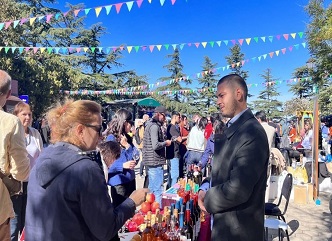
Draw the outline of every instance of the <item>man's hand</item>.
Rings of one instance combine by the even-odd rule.
[[[136,207],[140,205],[144,202],[146,198],[146,194],[149,192],[150,192],[148,188],[140,188],[142,189],[138,189],[132,192],[132,194],[128,197],[134,201]]]
[[[182,137],[180,136],[179,135],[176,139],[177,142],[181,143],[182,141]]]
[[[204,205],[204,198],[206,194],[206,192],[202,190],[199,190],[198,195],[198,204],[201,210],[207,212]]]
[[[126,169],[134,169],[136,165],[136,161],[132,160],[128,161],[124,163],[123,164],[123,168]]]

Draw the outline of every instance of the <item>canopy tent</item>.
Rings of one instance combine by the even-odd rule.
[[[148,98],[138,99],[133,99],[115,100],[107,103],[103,105],[104,107],[104,111],[107,116],[103,117],[108,121],[109,121],[118,109],[125,108],[127,109],[133,113],[133,121],[137,118],[141,118],[143,114],[147,113],[151,116],[153,112],[154,108],[161,105],[158,101],[151,97],[146,97]]]

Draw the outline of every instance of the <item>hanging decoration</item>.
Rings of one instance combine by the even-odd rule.
[[[144,51],[148,48],[152,54],[154,49],[160,51],[164,48],[165,50],[169,50],[170,45],[174,51],[177,47],[177,49],[182,50],[185,46],[189,47],[193,47],[193,46],[197,48],[201,47],[205,48],[209,45],[212,49],[216,46],[220,47],[224,45],[227,46],[230,42],[234,45],[238,43],[242,45],[244,39],[238,39],[236,40],[228,40],[208,41],[200,42],[192,43],[194,42],[186,43],[168,44],[146,45],[139,45],[127,46],[123,45],[117,46],[86,47],[31,47],[9,46],[0,46],[0,51],[4,49],[6,53],[15,53],[15,49],[20,55],[24,52],[32,52],[35,54],[39,52],[42,53],[46,50],[50,54],[64,54],[64,55],[76,53],[86,52],[94,53],[96,52],[108,54],[112,51],[114,52],[119,49],[122,50],[126,50],[130,54],[134,48],[136,54],[140,49]],[[274,39],[280,40],[282,35],[287,42],[290,36],[294,39],[298,36],[301,40],[303,36],[303,32],[298,32],[294,33],[281,34],[274,36],[269,36],[268,39],[272,43]],[[255,37],[253,38],[246,38],[246,42],[248,46],[252,43],[251,39],[254,39],[254,43],[259,43],[260,38],[260,43],[265,42],[266,37]]]
[[[287,48],[285,48],[264,54],[257,57],[253,57],[242,61],[221,67],[216,68],[201,72],[179,78],[166,81],[158,82],[153,84],[117,89],[97,91],[93,90],[78,90],[74,91],[70,90],[62,90],[59,92],[68,95],[151,95],[155,94],[160,95],[180,93],[183,94],[188,93],[210,91],[216,91],[212,88],[207,88],[192,90],[165,91],[150,91],[150,89],[178,82],[189,79],[199,78],[211,73],[219,73],[217,72],[228,70],[232,67],[238,66],[242,66],[250,62],[259,62],[265,60],[269,57],[271,58],[278,57],[280,53],[285,54],[294,50],[299,50],[300,46],[306,49],[306,44],[304,41],[303,43],[290,46]],[[270,85],[277,85],[285,83],[291,83],[310,79],[312,78],[292,78],[294,79],[283,80],[270,82],[247,84],[248,88],[255,87]]]
[[[6,30],[11,26],[15,29],[18,25],[22,25],[26,23],[29,23],[31,27],[34,23],[38,22],[42,22],[46,21],[48,24],[52,19],[57,20],[61,17],[65,17],[70,13],[74,15],[76,17],[81,13],[87,16],[92,11],[89,11],[93,9],[97,18],[98,18],[103,9],[105,9],[106,15],[109,15],[112,9],[116,9],[114,10],[118,15],[125,4],[126,5],[129,12],[130,12],[133,6],[135,5],[139,8],[140,8],[143,2],[143,0],[137,0],[135,1],[122,2],[109,5],[96,7],[92,8],[77,9],[71,12],[69,11],[65,12],[51,13],[44,15],[37,16],[19,19],[20,20],[11,20],[4,22],[0,23],[0,31],[4,29],[5,30]],[[176,0],[167,0],[171,2],[171,6],[175,4]],[[165,0],[160,0],[161,7],[162,5],[163,7]],[[151,4],[153,0],[148,0],[149,4]]]

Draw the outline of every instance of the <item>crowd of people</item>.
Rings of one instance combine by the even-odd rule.
[[[10,196],[9,187],[0,180],[0,241],[17,240],[24,227],[26,241],[63,240],[119,240],[118,231],[128,219],[134,215],[136,209],[145,199],[147,192],[153,192],[162,209],[162,194],[165,189],[176,184],[179,179],[185,175],[188,165],[196,165],[204,173],[208,165],[212,166],[211,175],[203,182],[199,192],[199,206],[213,218],[211,240],[264,240],[264,208],[266,187],[268,180],[271,149],[276,145],[278,129],[269,125],[266,115],[262,110],[254,115],[247,105],[248,90],[244,78],[232,73],[220,79],[217,85],[217,104],[221,112],[207,116],[194,115],[192,119],[177,111],[170,112],[163,106],[156,107],[152,117],[144,114],[135,129],[134,119],[131,112],[125,109],[118,110],[107,125],[107,130],[102,129],[101,107],[98,103],[88,100],[68,100],[50,109],[41,120],[38,129],[32,128],[32,109],[28,104],[21,102],[15,106],[13,115],[0,110],[0,172],[23,184],[20,191]],[[11,77],[4,71],[0,70],[0,107],[4,105],[10,94]],[[305,149],[311,148],[312,130],[307,122],[301,146]],[[137,188],[134,168],[139,167],[139,175],[145,178],[143,187]],[[164,171],[166,166],[168,174],[165,188]]]

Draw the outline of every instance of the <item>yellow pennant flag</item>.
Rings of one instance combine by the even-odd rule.
[[[246,43],[249,45],[251,41],[251,38],[246,38]]]
[[[291,36],[294,40],[296,36],[296,33],[291,33]]]
[[[89,48],[88,47],[84,47],[83,49],[85,53],[87,52]]]
[[[30,18],[30,26],[35,22],[36,18],[37,17],[32,17],[34,18]]]
[[[128,53],[130,53],[131,52],[133,47],[131,46],[127,46]]]
[[[46,47],[40,47],[40,52],[43,53],[45,51]]]
[[[99,7],[95,8],[96,17],[98,17],[102,9],[102,7]]]
[[[208,42],[203,42],[201,43],[204,48],[206,47],[207,43]]]
[[[156,45],[157,49],[160,51],[162,46],[163,45]]]

